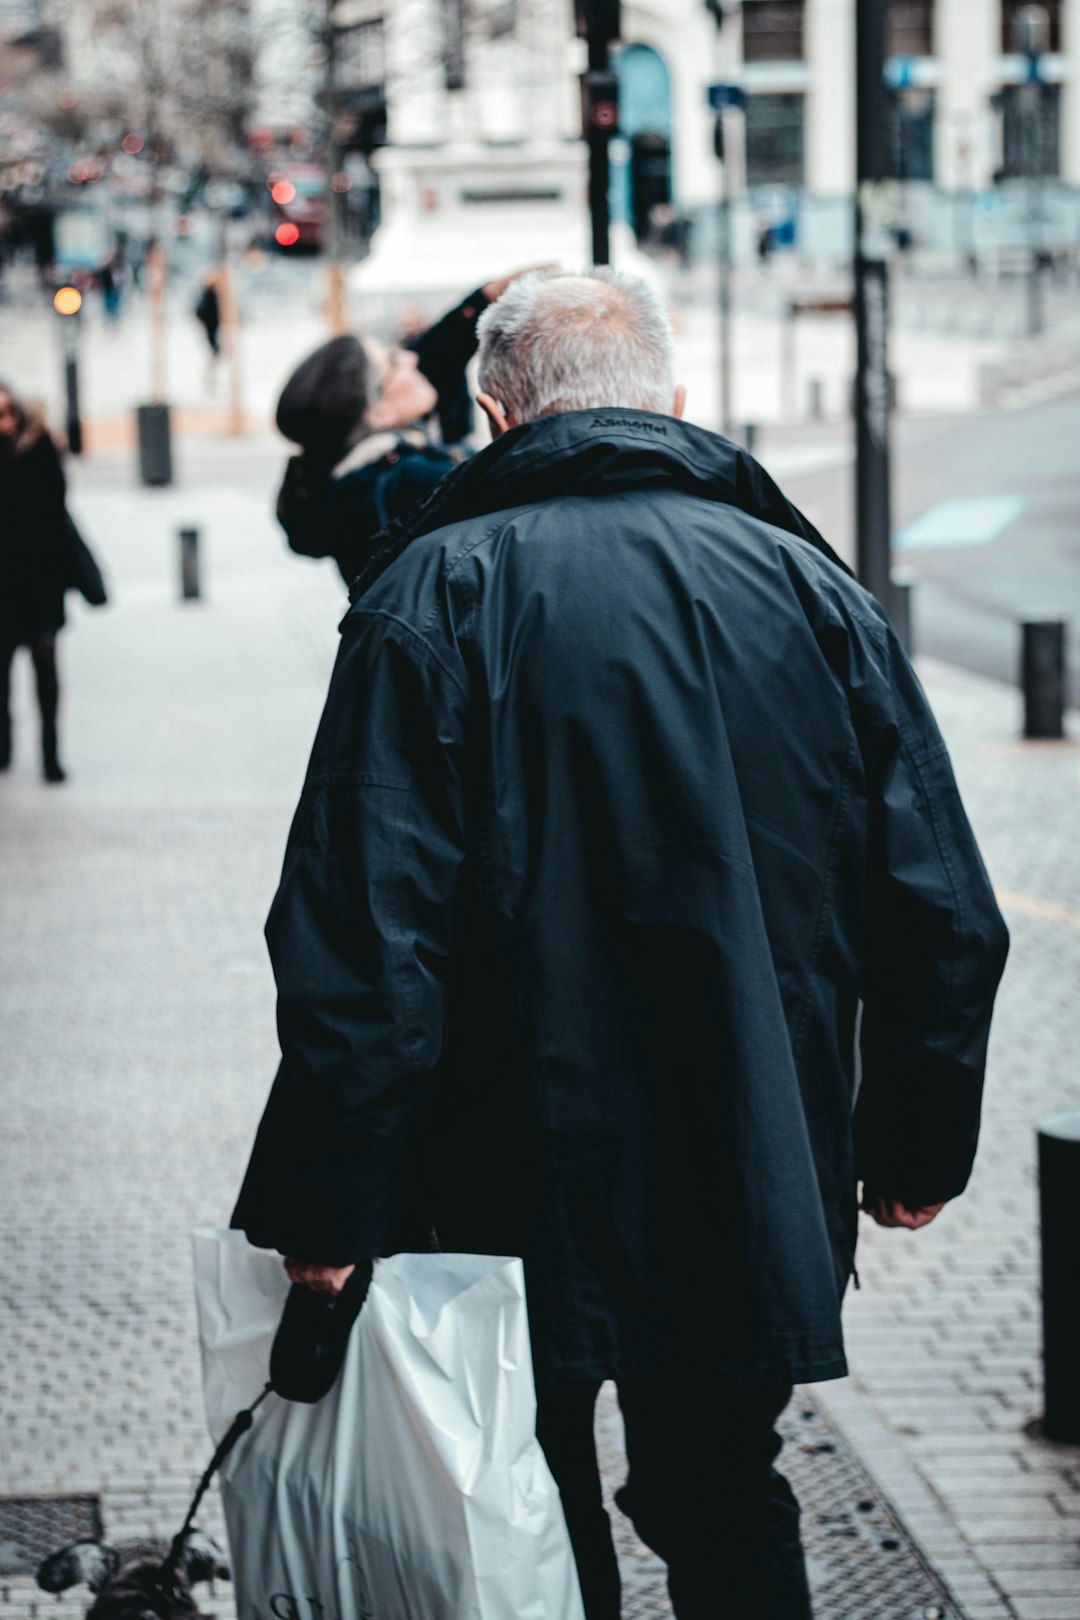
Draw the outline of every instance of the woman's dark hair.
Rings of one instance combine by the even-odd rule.
[[[354,335],[343,335],[328,341],[300,364],[290,377],[279,398],[276,414],[277,426],[284,436],[319,458],[331,463],[340,458],[359,435],[364,414],[375,397],[373,367],[360,341]]]

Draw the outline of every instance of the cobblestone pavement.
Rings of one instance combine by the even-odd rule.
[[[0,1138],[0,1213],[3,1217],[0,1495],[100,1493],[107,1535],[172,1533],[207,1454],[190,1283],[189,1230],[226,1219],[275,1061],[272,985],[260,933],[334,652],[342,593],[331,570],[287,555],[266,513],[278,452],[260,440],[240,450],[223,442],[190,452],[188,486],[136,494],[123,468],[101,462],[78,471],[75,507],[113,583],[114,605],[97,615],[75,608],[61,647],[68,786],[48,790],[37,780],[28,669],[16,672],[16,764],[0,782],[0,985],[6,1130]],[[938,665],[924,670],[1015,939],[995,1036],[983,1150],[970,1194],[921,1235],[865,1231],[861,1290],[847,1306],[853,1379],[813,1391],[970,1620],[1080,1620],[1080,1450],[1042,1442],[1031,1428],[1040,1411],[1033,1125],[1047,1110],[1080,1103],[1075,995],[1080,965],[1080,857],[1076,837],[1080,755],[1076,743],[1020,746],[1015,693]],[[180,605],[173,528],[186,520],[204,524],[205,601]],[[0,1546],[0,1620],[82,1614],[80,1601],[45,1599],[19,1577],[5,1581]],[[659,1570],[623,1534],[634,1615],[665,1614]],[[909,1620],[908,1611],[872,1600],[824,1613],[821,1620]],[[226,1620],[231,1600],[221,1589],[207,1607]],[[605,1445],[618,1448],[609,1404]]]

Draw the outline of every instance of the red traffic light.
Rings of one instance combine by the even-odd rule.
[[[609,135],[616,133],[618,125],[618,106],[619,82],[616,74],[605,70],[588,70],[581,79],[583,131],[586,135],[593,131],[600,131]]]

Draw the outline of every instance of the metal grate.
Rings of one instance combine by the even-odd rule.
[[[796,1492],[802,1508],[801,1525],[816,1620],[963,1620],[962,1612],[924,1562],[889,1505],[805,1390],[799,1390],[780,1425],[785,1442],[779,1465]],[[638,1542],[628,1521],[612,1506],[611,1516],[624,1584],[623,1620],[670,1620],[664,1565]],[[598,1416],[598,1441],[607,1501],[626,1475],[621,1422],[611,1386],[603,1391]]]
[[[877,1490],[858,1461],[806,1393],[800,1390],[780,1425],[786,1444],[779,1463],[802,1505],[802,1531],[817,1620],[868,1620],[874,1616],[888,1616],[890,1620],[963,1620],[959,1609],[925,1563],[885,1498]]]
[[[99,1498],[94,1495],[57,1496],[0,1497],[0,1575],[33,1574],[44,1557],[77,1539],[98,1539],[103,1534]]]

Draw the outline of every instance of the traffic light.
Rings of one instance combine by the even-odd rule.
[[[600,132],[608,136],[615,135],[618,127],[618,101],[619,83],[617,75],[612,71],[590,70],[581,76],[583,132],[587,138],[591,133]]]

